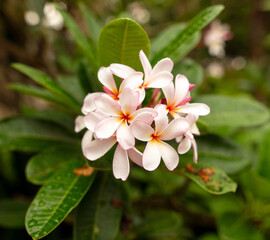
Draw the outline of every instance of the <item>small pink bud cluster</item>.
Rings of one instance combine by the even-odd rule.
[[[207,105],[200,103],[189,103],[191,99],[190,94],[190,90],[194,87],[185,76],[178,74],[173,83],[173,76],[171,73],[173,67],[173,63],[171,59],[167,58],[160,60],[153,68],[142,50],[139,55],[144,72],[138,72],[128,66],[120,64],[112,64],[108,67],[101,67],[98,73],[98,79],[104,86],[104,92],[89,93],[85,98],[82,110],[84,116],[77,116],[75,124],[76,133],[86,127],[87,130],[82,140],[82,150],[85,157],[91,161],[95,161],[105,154],[116,144],[117,144],[113,159],[113,170],[114,176],[118,179],[126,180],[129,174],[130,168],[129,160],[149,171],[155,170],[159,165],[162,158],[168,170],[174,170],[177,166],[179,162],[179,154],[185,154],[192,146],[194,151],[194,162],[197,162],[197,148],[193,134],[200,135],[199,131],[196,125],[199,116],[209,114],[210,110]],[[150,88],[154,89],[151,99],[148,103],[148,107],[143,107],[146,93]],[[147,142],[143,154],[136,149],[136,142]],[[177,151],[170,145],[166,142],[175,139],[179,144]],[[114,75],[122,79],[121,85],[117,88],[114,77]],[[162,92],[164,96],[162,99]]]

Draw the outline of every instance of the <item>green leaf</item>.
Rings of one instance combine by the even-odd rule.
[[[50,178],[46,184],[42,186],[29,208],[26,214],[26,227],[27,231],[33,239],[39,239],[45,236],[55,229],[81,200],[88,190],[94,180],[95,173],[88,177],[82,176],[77,176],[72,170],[80,168],[85,164],[83,160],[73,159],[66,165],[60,169]]]
[[[177,74],[181,74],[184,75],[188,78],[190,83],[196,85],[194,89],[193,89],[191,93],[193,93],[202,83],[204,76],[204,72],[202,66],[198,64],[198,63],[191,59],[187,58],[175,64],[172,73],[176,76]]]
[[[98,42],[98,57],[100,65],[106,67],[113,63],[118,63],[127,65],[136,70],[142,70],[141,64],[139,60],[139,51],[142,49],[147,56],[149,53],[149,45],[150,45],[148,36],[144,30],[137,23],[130,19],[119,19],[112,21],[104,26],[101,31]]]
[[[115,180],[113,176],[106,174],[101,174],[97,176],[97,177],[93,185],[90,190],[82,201],[76,209],[75,217],[74,234],[74,240],[114,240],[118,233],[120,226],[123,204],[122,204],[120,187],[121,182]]]
[[[80,2],[79,5],[80,10],[86,22],[86,24],[88,28],[89,33],[95,44],[97,44],[99,35],[102,27],[98,20],[96,18],[83,2]]]
[[[49,179],[55,172],[57,170],[65,165],[76,156],[76,152],[72,150],[62,147],[63,148],[58,147],[60,148],[51,148],[44,151],[36,155],[29,160],[26,166],[26,174],[27,180],[34,184],[45,184]]]
[[[95,50],[91,45],[88,40],[81,31],[80,29],[72,17],[64,10],[60,8],[58,8],[58,10],[61,14],[64,20],[65,25],[68,29],[70,32],[76,43],[81,49],[83,53],[88,61],[89,64],[94,72],[97,72],[97,66],[95,56]]]
[[[195,102],[199,102],[207,104],[211,110],[210,114],[199,119],[208,125],[211,132],[215,132],[219,133],[222,129],[222,127],[238,128],[241,127],[249,127],[259,125],[265,123],[269,118],[269,110],[262,104],[250,98],[239,96],[212,95],[207,95],[196,98]]]
[[[165,46],[158,52],[152,57],[151,61],[152,65],[156,64],[159,60],[163,58],[175,56],[175,52],[184,44],[187,44],[194,36],[194,35],[202,29],[214,19],[224,8],[222,5],[214,5],[216,6],[212,6],[205,9],[193,18],[182,31],[177,34],[177,36],[170,41],[168,41],[166,46]]]
[[[237,187],[237,184],[229,177],[228,177],[224,171],[216,167],[207,167],[211,165],[209,165],[205,167],[207,165],[194,164],[192,165],[194,169],[192,171],[187,168],[184,168],[180,170],[174,171],[178,174],[181,174],[187,177],[196,183],[202,188],[208,192],[214,194],[219,195],[224,194],[230,192],[235,192]],[[212,174],[203,174],[209,177],[209,179],[208,180],[201,175],[201,173],[205,172],[209,172],[208,171],[212,172]]]
[[[78,102],[68,93],[61,88],[59,86],[56,82],[44,73],[38,70],[20,63],[15,63],[11,65],[19,71],[23,73],[39,84],[45,88],[50,92],[56,97],[62,101],[66,101],[69,106],[76,111],[80,112],[80,106]]]
[[[45,121],[43,121],[22,117],[16,117],[18,118],[7,119],[0,122],[0,146],[10,150],[14,150],[33,151],[42,150],[47,147],[51,146],[56,145],[78,146],[80,142],[75,139],[75,135],[68,132],[62,128]]]
[[[270,174],[269,176],[270,170],[270,135],[270,131],[268,131],[263,137],[263,141],[261,145],[260,153],[259,158],[259,163],[258,170],[257,170],[260,175],[266,178],[270,181]]]
[[[74,132],[74,118],[69,115],[64,113],[57,110],[52,110],[54,109],[39,111],[33,108],[27,106],[23,106],[21,109],[22,112],[24,116],[36,119],[43,120],[50,122],[55,123],[65,128],[71,132]]]
[[[145,217],[142,222],[142,224],[138,226],[136,230],[136,234],[139,240],[140,239],[169,239],[175,235],[177,235],[178,230],[179,231],[182,224],[182,220],[180,215],[175,212],[167,210],[156,210],[154,211],[149,211],[147,212]]]
[[[67,107],[66,103],[62,101],[59,97],[54,96],[53,94],[46,90],[38,87],[27,85],[19,83],[11,83],[13,84],[9,84],[9,88],[22,93],[42,99],[54,105],[66,108]]]
[[[164,48],[166,48],[168,43],[172,41],[185,29],[186,25],[187,24],[179,23],[171,26],[160,33],[151,43],[150,59],[154,56]],[[191,51],[198,43],[200,40],[201,35],[200,32],[196,32],[195,34],[191,36],[190,40],[185,42],[177,47],[177,48],[170,56],[171,59],[176,62]]]
[[[194,137],[197,143],[198,153],[198,163],[208,164],[209,165],[220,168],[229,174],[236,174],[245,169],[251,164],[252,160],[252,156],[231,140],[227,138],[222,137],[215,135],[209,135],[211,134],[199,137]],[[181,155],[181,160],[183,165],[189,163],[193,163],[193,148],[190,151],[183,155]],[[172,140],[171,145],[176,148],[179,146]]]
[[[24,226],[24,220],[26,211],[29,205],[29,203],[17,200],[9,199],[1,199],[0,202],[0,226],[6,228],[23,228]]]

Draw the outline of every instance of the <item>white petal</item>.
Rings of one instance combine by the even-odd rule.
[[[142,88],[137,88],[136,91],[138,91],[140,95],[139,100],[139,104],[141,104],[145,98],[145,91],[144,87],[140,87]]]
[[[143,154],[143,158],[142,160],[143,166],[146,170],[151,171],[155,170],[159,165],[160,164],[161,156],[159,149],[159,146],[155,140],[151,140],[153,141],[149,141],[147,144]]]
[[[200,133],[199,129],[196,124],[195,122],[194,124],[190,125],[190,129],[191,133],[196,135],[200,135]]]
[[[84,102],[82,107],[82,111],[85,115],[90,112],[94,111],[96,108],[95,104],[94,103],[95,98],[104,94],[105,93],[97,92],[95,93],[91,93],[86,96],[84,100]]]
[[[145,108],[141,108],[137,110],[130,115],[130,119],[129,121],[131,122],[136,120],[140,120],[150,124],[152,123],[154,118],[157,117],[158,114],[156,110],[152,108],[146,107]]]
[[[89,144],[92,140],[93,136],[93,132],[89,130],[87,130],[84,135],[82,139],[82,144],[81,142],[83,154],[85,155],[84,152],[84,150],[88,143]]]
[[[164,142],[159,142],[158,144],[161,155],[162,158],[166,166],[170,171],[174,170],[177,166],[179,162],[179,158],[178,154],[175,149],[168,144]]]
[[[101,157],[107,152],[111,149],[111,148],[116,142],[116,138],[114,137],[112,137],[108,139],[101,139],[103,140],[97,139],[96,139],[84,145],[83,152],[84,156],[88,159],[93,161],[96,160]]]
[[[75,129],[74,127],[75,132],[79,132],[83,129],[85,128],[84,120],[84,116],[77,116],[75,120]]]
[[[133,119],[135,120],[129,121],[132,122],[138,120],[142,121],[149,125],[151,125],[152,124],[154,120],[153,113],[149,112],[144,112],[136,116],[137,117]]]
[[[170,58],[165,58],[161,60],[154,66],[154,67],[151,73],[151,75],[154,75],[160,72],[165,71],[171,72],[173,68],[174,63],[173,62]]]
[[[172,82],[166,87],[162,88],[162,90],[166,99],[167,103],[167,105],[171,105],[173,103],[175,94],[173,82]]]
[[[178,147],[178,153],[181,154],[186,154],[184,153],[188,152],[191,147],[191,140],[187,138],[183,138]]]
[[[127,150],[129,158],[135,163],[140,166],[143,167],[142,162],[142,158],[143,154],[135,148],[134,148]]]
[[[183,118],[175,118],[177,119],[172,120],[169,124],[162,132],[159,137],[160,139],[165,140],[171,140],[180,136],[184,134],[189,128],[189,123]]]
[[[101,83],[110,90],[114,93],[116,93],[118,92],[117,89],[113,76],[112,72],[111,72],[109,67],[101,67],[98,72],[98,78]]]
[[[186,104],[182,106],[180,106],[180,110],[179,108],[178,112],[185,113],[190,113],[201,116],[208,115],[210,113],[210,109],[206,104],[200,103],[192,103],[190,104]]]
[[[186,119],[189,123],[191,126],[192,124],[193,126],[194,122],[195,124],[198,119],[198,115],[190,114],[189,114],[185,117]]]
[[[161,104],[158,104],[155,108],[155,109],[158,113],[157,117],[155,117],[155,130],[156,134],[158,134],[162,132],[168,124],[168,118],[166,108],[166,106]]]
[[[115,151],[113,159],[113,173],[116,179],[121,179],[124,181],[126,180],[129,174],[130,168],[127,152],[118,145]]]
[[[127,78],[130,74],[135,73],[136,71],[128,66],[122,64],[118,64],[114,63],[110,65],[110,69],[114,75],[115,75],[123,79]]]
[[[122,112],[119,103],[118,103],[106,94],[104,94],[96,98],[95,99],[95,105],[97,109],[105,114],[113,116],[118,116],[122,114]]]
[[[139,72],[134,72],[136,73],[133,73],[123,80],[120,86],[119,91],[120,92],[122,92],[125,88],[129,87],[127,88],[133,89],[137,88],[143,84],[143,73]]]
[[[190,141],[192,142],[191,143],[193,148],[193,159],[194,163],[197,163],[198,156],[197,145],[195,139],[194,139]]]
[[[148,59],[143,51],[142,49],[139,54],[139,57],[144,70],[145,76],[146,79],[149,76],[151,71],[152,71],[152,68],[150,63]]]
[[[173,79],[173,75],[170,72],[164,71],[154,75],[152,75],[144,81],[144,87],[147,88],[163,88],[167,86],[171,83]]]
[[[117,140],[123,149],[126,150],[134,147],[135,143],[135,139],[132,133],[130,128],[124,120],[118,128],[116,132]]]
[[[139,140],[144,141],[148,141],[152,139],[152,134],[154,134],[154,129],[146,123],[138,120],[139,121],[134,121],[131,125],[131,130],[134,136]]]
[[[97,138],[104,139],[111,137],[115,132],[121,123],[123,121],[119,118],[115,117],[110,117],[103,120],[95,127],[95,131],[94,131]]]
[[[90,112],[92,113],[88,113],[84,118],[84,123],[87,128],[88,129],[92,131],[93,133],[94,131],[94,130],[97,124],[99,123],[106,118],[110,117],[109,116],[104,114],[100,112]]]
[[[121,94],[119,96],[119,104],[120,102],[122,112],[127,116],[128,116],[136,110],[139,103],[139,93],[135,91],[130,89],[131,88],[125,88]]]
[[[188,92],[189,88],[189,82],[187,78],[183,75],[179,74],[176,76],[175,83],[175,96],[174,100],[176,104],[176,105],[180,103],[186,96]]]

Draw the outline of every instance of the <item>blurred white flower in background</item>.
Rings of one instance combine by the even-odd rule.
[[[129,5],[129,10],[131,13],[132,17],[134,17],[139,23],[144,24],[148,22],[149,22],[150,18],[150,14],[148,10],[143,7],[142,5],[137,2],[136,2]]]
[[[218,78],[219,79],[223,77],[224,75],[225,70],[223,64],[220,63],[216,61],[212,62],[207,66],[207,67],[206,71],[208,75],[214,78]]]
[[[206,32],[204,38],[204,44],[208,47],[209,51],[210,56],[215,56],[219,58],[223,58],[225,55],[225,41],[232,39],[233,35],[228,24],[223,24],[216,20],[217,21],[212,22],[209,29]]]
[[[44,6],[43,10],[44,14],[43,24],[47,27],[52,29],[55,30],[60,30],[62,29],[64,24],[63,19],[60,13],[58,12],[53,3],[46,3]]]
[[[35,26],[39,24],[40,22],[40,18],[37,12],[30,10],[29,10],[25,12],[24,17],[26,24],[30,25],[31,26]]]

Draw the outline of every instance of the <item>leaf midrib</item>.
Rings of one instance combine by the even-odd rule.
[[[123,61],[124,55],[124,52],[127,35],[128,21],[126,21],[126,24],[124,32],[123,41],[122,48],[121,48],[120,63],[124,62]]]

